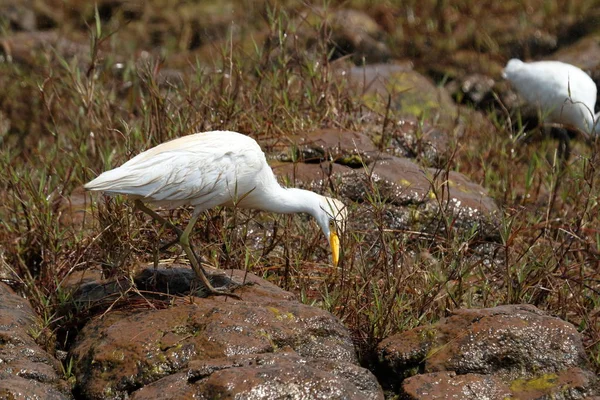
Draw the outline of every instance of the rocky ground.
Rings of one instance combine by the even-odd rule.
[[[238,1],[161,4],[157,2],[99,1],[97,8],[74,1],[9,1],[0,5],[0,80],[5,91],[0,96],[0,204],[0,394],[1,398],[95,399],[216,398],[267,399],[576,399],[600,397],[600,279],[598,149],[577,139],[566,171],[555,163],[556,142],[538,137],[537,112],[525,106],[499,75],[508,58],[554,59],[576,64],[600,82],[600,5],[593,2],[460,2],[382,3],[334,2],[328,5],[291,1],[278,4]],[[329,266],[327,243],[308,219],[221,210],[205,215],[194,236],[207,262],[220,268],[211,272],[214,283],[238,282],[237,298],[204,297],[177,245],[158,250],[173,235],[131,211],[125,201],[84,193],[81,183],[164,140],[192,132],[227,128],[249,134],[260,143],[281,183],[337,196],[350,206],[340,269]],[[189,210],[161,211],[175,221],[187,220]]]

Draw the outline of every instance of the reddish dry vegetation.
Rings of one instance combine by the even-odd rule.
[[[74,2],[47,2],[30,9],[41,32],[27,32],[26,17],[14,13],[2,20],[4,57],[0,67],[0,205],[0,273],[26,293],[45,322],[38,337],[49,346],[68,347],[73,334],[65,335],[64,327],[76,329],[90,314],[67,307],[70,300],[63,283],[75,272],[98,267],[110,276],[128,276],[139,263],[152,262],[158,243],[174,234],[132,211],[123,199],[101,200],[85,214],[71,214],[72,205],[83,201],[76,191],[87,179],[162,141],[197,131],[227,129],[246,133],[257,139],[270,156],[289,145],[289,137],[323,128],[366,133],[380,149],[393,154],[392,139],[404,140],[400,120],[416,125],[416,161],[430,167],[420,151],[420,136],[435,128],[449,137],[443,156],[436,160],[441,171],[458,171],[485,188],[500,207],[494,234],[480,235],[478,229],[458,229],[452,216],[439,207],[437,229],[391,228],[389,205],[375,182],[366,177],[362,202],[350,202],[351,227],[343,239],[344,252],[340,268],[334,270],[327,262],[327,246],[314,225],[304,218],[215,209],[202,218],[193,238],[209,261],[217,267],[247,269],[301,295],[303,300],[334,312],[350,329],[366,354],[384,337],[443,317],[452,309],[522,303],[532,304],[574,324],[584,336],[587,353],[597,369],[600,365],[600,240],[598,149],[577,143],[567,168],[561,171],[555,158],[556,141],[528,142],[520,139],[535,127],[521,128],[520,120],[500,96],[476,103],[463,93],[454,98],[464,102],[449,119],[445,110],[393,107],[393,99],[362,97],[337,73],[353,63],[407,60],[440,85],[458,83],[474,72],[500,81],[500,68],[509,57],[548,57],[560,44],[569,44],[594,30],[592,2],[528,1],[509,2],[421,1],[398,6],[387,3],[371,8],[361,2],[329,3],[329,8],[291,1],[278,8],[264,2],[236,1],[159,10],[148,3],[100,2],[96,16],[93,7]],[[343,27],[353,19],[335,14],[341,7],[364,11],[377,24],[354,30]],[[189,209],[169,214],[179,225],[189,219]],[[172,246],[161,258],[178,255],[181,250]],[[493,89],[502,94],[508,88],[499,82]],[[366,48],[359,47],[365,37],[371,40]],[[324,190],[341,190],[335,184]]]

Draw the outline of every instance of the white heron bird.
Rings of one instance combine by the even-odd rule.
[[[258,143],[246,135],[229,131],[212,131],[193,134],[169,141],[142,152],[121,166],[103,173],[83,187],[88,190],[104,192],[108,194],[122,194],[134,199],[137,207],[162,223],[173,226],[143,203],[149,203],[170,208],[188,205],[194,206],[192,217],[184,231],[177,230],[179,242],[186,253],[196,274],[200,278],[210,294],[229,294],[223,291],[215,289],[207,278],[204,270],[196,258],[189,242],[189,236],[201,212],[217,206],[233,206],[287,214],[304,212],[312,215],[327,238],[331,247],[333,264],[338,265],[340,246],[339,234],[344,227],[347,212],[344,204],[338,200],[309,191],[295,188],[285,188],[279,185]]]
[[[600,127],[598,123],[598,115],[594,115],[594,108],[596,103],[597,89],[595,84],[589,75],[579,68],[569,64],[557,61],[542,61],[526,63],[518,59],[511,59],[504,68],[502,76],[509,81],[523,99],[538,108],[546,122],[560,124],[568,128],[575,128],[586,134],[600,134]]]

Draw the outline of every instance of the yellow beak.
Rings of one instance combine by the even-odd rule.
[[[330,233],[330,244],[332,252],[332,256],[333,266],[337,266],[339,260],[340,248],[340,241],[338,236],[336,232],[332,230]]]

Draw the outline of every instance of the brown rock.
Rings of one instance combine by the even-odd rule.
[[[389,222],[397,229],[418,229],[426,231],[439,229],[439,211],[454,215],[454,228],[471,229],[475,224],[479,224],[480,233],[485,236],[497,236],[494,221],[498,209],[494,201],[488,196],[484,188],[471,182],[462,174],[452,171],[446,176],[444,171],[422,168],[408,159],[389,156],[363,170],[354,170],[343,175],[339,187],[340,193],[351,200],[361,203],[370,202],[369,195],[373,192],[372,185],[376,185],[378,194],[383,202],[394,206],[397,211],[392,211],[396,216],[396,222]]]
[[[525,378],[517,379],[511,382],[510,386],[515,398],[520,399],[532,400],[549,398],[552,399],[563,399],[574,400],[583,398],[593,400],[592,394],[599,395],[598,390],[591,389],[595,384],[598,389],[598,377],[591,371],[576,367],[573,367],[556,373],[537,374],[532,378]]]
[[[456,399],[469,400],[492,399],[503,399],[512,398],[512,394],[508,386],[496,377],[487,375],[471,374],[457,375],[454,371],[447,372],[445,371],[419,375],[406,379],[403,384],[402,388],[407,398],[411,400],[426,400]]]
[[[280,52],[284,51],[293,59],[300,59],[306,57],[322,57],[321,39],[319,35],[326,38],[326,44],[332,59],[349,56],[354,63],[361,65],[365,63],[385,62],[389,59],[391,53],[384,40],[385,33],[373,18],[361,11],[349,9],[328,10],[316,7],[308,7],[289,23],[288,31],[294,33],[283,37],[271,34],[265,38],[263,46],[263,53],[269,55],[272,62],[277,62],[282,58]]]
[[[403,378],[414,373],[417,369],[425,372],[425,376],[404,381],[403,388],[416,398],[447,398],[443,397],[416,397],[417,388],[427,387],[437,393],[444,393],[446,385],[465,386],[465,382],[476,378],[486,384],[481,385],[481,392],[475,392],[473,398],[481,398],[493,388],[499,387],[495,382],[502,381],[516,398],[538,398],[545,395],[570,392],[568,399],[593,394],[596,379],[591,372],[584,369],[587,362],[580,335],[573,326],[557,318],[548,316],[533,306],[525,305],[513,305],[477,310],[459,310],[450,317],[432,326],[422,327],[387,338],[378,347],[381,377],[396,388]],[[459,378],[467,374],[477,374],[481,377]],[[438,373],[453,371],[458,377]],[[532,393],[539,393],[533,397],[528,396]]]
[[[347,362],[321,358],[314,359],[301,357],[289,349],[276,353],[236,356],[203,361],[192,361],[186,370],[159,380],[133,393],[132,399],[185,399],[189,398],[208,399],[216,398],[227,399],[241,398],[260,399],[383,399],[383,394],[375,378],[368,370]]]
[[[442,334],[450,342],[429,356],[427,369],[432,371],[451,370],[484,373],[500,372],[516,378],[522,374],[522,370],[542,372],[558,372],[566,367],[586,365],[586,358],[580,336],[574,326],[557,318],[548,316],[533,306],[524,305],[520,306],[503,306],[481,310],[458,310],[447,322]]]
[[[242,7],[236,7],[234,2],[230,0],[218,2],[218,6],[209,2],[192,2],[179,4],[171,7],[143,7],[143,17],[131,24],[131,34],[136,35],[136,40],[143,42],[150,40],[149,47],[163,46],[175,37],[181,49],[194,49],[203,44],[226,38],[231,29],[232,23],[245,14]],[[149,26],[148,19],[153,22]]]
[[[42,56],[51,59],[55,59],[55,53],[68,60],[76,56],[82,62],[89,63],[89,44],[73,40],[66,37],[57,31],[37,31],[33,32],[20,32],[6,37],[0,40],[0,46],[7,61],[22,63],[33,67],[38,64],[38,57]]]
[[[332,161],[338,164],[359,168],[377,158],[379,152],[375,147],[371,139],[364,134],[357,132],[345,131],[333,129],[321,129],[315,131],[303,133],[289,138],[291,145],[280,157],[281,160],[289,162],[295,160],[310,163],[325,161]]]
[[[159,264],[156,269],[151,265],[144,268],[134,277],[133,284],[130,279],[120,278],[103,279],[101,271],[97,270],[89,270],[72,273],[62,286],[72,293],[74,303],[79,307],[90,309],[95,308],[112,308],[119,299],[123,299],[123,292],[130,293],[126,300],[131,300],[135,298],[143,299],[136,290],[148,291],[143,296],[161,299],[168,298],[173,295],[187,295],[193,292],[197,297],[202,294],[198,284],[196,275],[190,267],[182,264],[171,263],[171,264]],[[207,270],[207,276],[216,287],[229,287],[238,295],[246,301],[287,300],[295,300],[295,295],[282,289],[271,283],[241,270],[231,270],[213,271]]]
[[[349,70],[342,70],[338,72],[342,77],[347,78],[357,95],[359,95],[368,107],[382,115],[386,115],[388,103],[391,112],[396,116],[410,116],[418,118],[425,117],[426,120],[433,120],[438,117],[447,122],[453,122],[457,115],[457,107],[448,93],[442,88],[437,87],[426,77],[413,70],[410,65],[388,64],[376,64],[372,65],[354,67]]]
[[[496,220],[498,208],[493,199],[488,196],[486,190],[458,172],[450,171],[447,177],[444,171],[428,168],[423,168],[406,158],[382,155],[380,160],[374,162],[365,169],[342,169],[334,167],[328,172],[326,166],[316,164],[312,166],[300,163],[294,164],[279,164],[274,166],[275,173],[281,175],[295,168],[300,171],[298,179],[303,187],[322,192],[330,188],[344,197],[360,204],[369,204],[374,191],[373,184],[377,187],[378,198],[389,207],[385,222],[391,229],[407,229],[431,232],[445,229],[440,219],[440,212],[454,216],[453,228],[469,230],[477,225],[480,236],[491,238],[497,238],[497,227]],[[361,215],[370,218],[366,212],[359,215],[353,222],[360,226],[371,223],[369,220],[359,220]]]
[[[175,301],[175,305],[168,309],[131,312],[112,312],[87,324],[80,334],[71,352],[75,360],[77,381],[81,392],[90,398],[99,399],[111,394],[122,396],[142,386],[184,369],[194,360],[200,361],[239,355],[271,353],[285,347],[291,348],[301,357],[329,359],[347,363],[356,363],[356,357],[349,333],[336,318],[324,311],[282,298],[290,298],[281,289],[278,296],[272,287],[267,288],[273,293],[270,297],[266,294],[263,284],[257,284],[257,278],[251,278],[256,283],[243,286],[235,291],[245,300],[240,301],[229,298],[209,298],[203,299],[191,297]]]
[[[462,103],[467,102],[472,104],[480,108],[484,105],[488,106],[494,101],[493,92],[495,82],[492,77],[482,74],[475,73],[467,75],[451,82],[446,88],[452,95],[456,99]]]
[[[33,380],[10,374],[0,373],[0,398],[5,399],[24,400],[33,399],[56,400],[65,400],[74,398],[70,395],[62,392],[50,385]]]
[[[430,194],[431,184],[427,179],[426,175],[427,171],[408,159],[389,156],[383,159],[365,170],[357,170],[345,175],[343,180],[347,183],[344,189],[344,193],[350,198],[355,201],[363,202],[367,201],[368,188],[363,186],[364,180],[369,179],[377,184],[383,198],[388,202],[397,205],[419,204],[427,202],[432,195]]]
[[[230,270],[207,271],[207,274],[216,287],[231,285],[231,281],[242,286],[232,288],[235,294],[239,296],[246,302],[287,301],[296,301],[296,296],[292,293],[284,290],[269,282],[243,270],[234,269]],[[147,268],[141,271],[135,278],[135,283],[138,288],[172,294],[184,294],[195,288],[197,277],[190,267],[172,264],[167,268]]]
[[[322,190],[326,190],[330,185],[331,181],[335,181],[338,177],[353,170],[349,167],[338,164],[326,162],[316,164],[314,163],[309,164],[300,162],[299,163],[281,162],[271,164],[274,173],[281,183],[286,186],[303,187],[309,186],[314,189],[318,185]]]
[[[20,1],[9,2],[5,1],[0,4],[0,13],[10,24],[15,30],[33,31],[37,29],[37,18],[36,14],[32,8],[34,2],[30,0]]]
[[[354,62],[358,65],[382,62],[387,61],[390,57],[391,53],[384,41],[384,32],[374,19],[360,10],[342,9],[334,12],[330,22],[331,24],[330,28],[332,32],[331,39],[331,43],[336,51],[335,58],[351,54]]]
[[[478,77],[474,80],[482,79],[483,87],[488,86],[485,82],[487,75],[492,76],[500,76],[504,65],[503,61],[497,59],[497,57],[491,54],[479,51],[468,46],[468,47],[454,51],[446,57],[441,57],[437,62],[426,65],[428,76],[446,77],[452,81],[460,81],[462,85],[466,81],[471,79],[467,77]],[[449,92],[454,94],[454,91]]]
[[[412,377],[405,380],[402,385],[403,395],[412,400],[447,399],[453,399],[478,400],[483,398],[488,399],[509,399],[534,400],[550,398],[555,399],[593,399],[588,389],[593,384],[594,378],[592,372],[584,371],[579,368],[571,368],[558,374],[543,374],[531,379],[518,379],[508,384],[494,375],[484,375],[471,373],[458,375],[452,371],[436,372],[418,375]]]
[[[501,21],[501,25],[505,25],[506,29],[502,33],[502,39],[500,39],[506,47],[511,46],[507,54],[527,54],[526,58],[530,58],[549,53],[557,49],[558,42],[558,38],[556,34],[542,27],[529,26],[525,26],[521,28],[516,28],[519,23],[514,20],[507,24],[505,19],[495,18]],[[509,28],[518,29],[518,35]],[[575,21],[571,20],[566,23],[572,24]]]
[[[23,393],[34,393],[44,398],[69,398],[67,384],[62,378],[60,363],[39,346],[29,334],[42,329],[42,323],[38,318],[28,302],[3,283],[0,283],[0,398],[21,398]]]
[[[438,167],[443,167],[447,162],[447,158],[450,151],[449,144],[449,139],[446,133],[436,128],[424,121],[420,121],[413,117],[405,117],[395,123],[388,137],[380,138],[386,144],[385,148],[388,153],[398,157],[417,158],[423,164],[427,166]]]
[[[587,36],[572,44],[564,47],[554,53],[546,59],[565,62],[576,66],[588,73],[596,83],[596,85],[600,85],[600,33]]]

